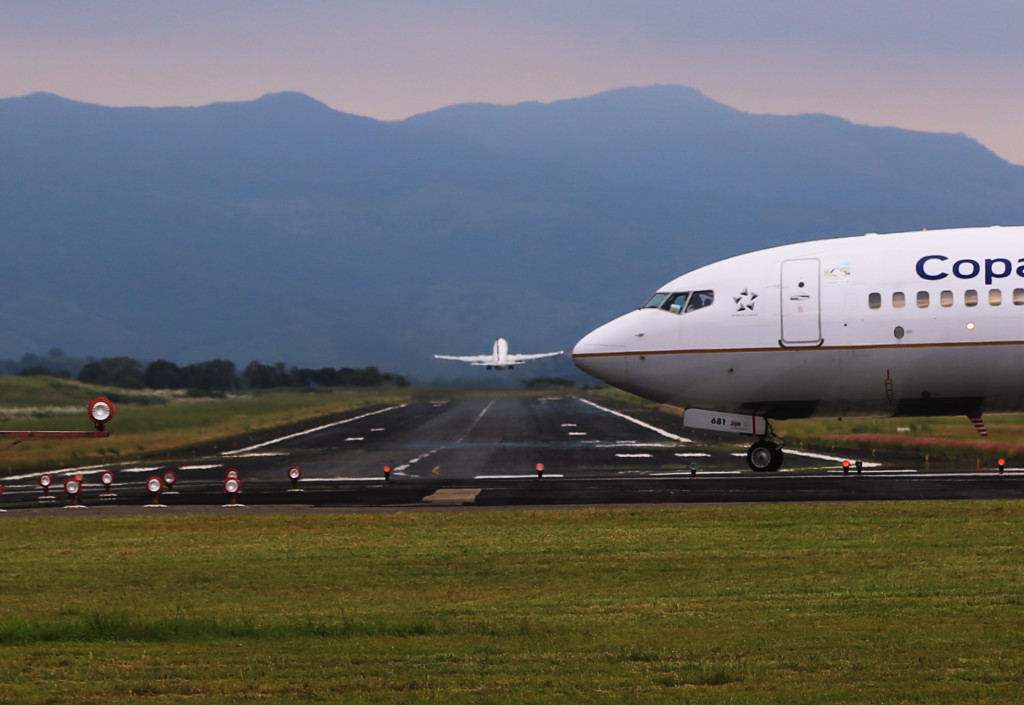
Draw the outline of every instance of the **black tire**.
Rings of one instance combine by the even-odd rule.
[[[784,457],[781,447],[773,443],[766,441],[757,441],[748,449],[747,458],[748,465],[754,472],[775,472],[781,467]]]

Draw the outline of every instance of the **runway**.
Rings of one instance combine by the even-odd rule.
[[[81,476],[80,506],[103,508],[156,506],[217,508],[244,506],[420,509],[441,507],[554,506],[685,503],[1017,498],[1024,496],[1024,472],[1012,468],[1000,475],[994,468],[961,470],[906,467],[870,455],[850,457],[788,449],[784,472],[758,475],[746,469],[745,446],[715,438],[694,438],[684,433],[676,417],[645,409],[617,409],[575,397],[530,398],[502,397],[403,405],[370,410],[277,435],[240,439],[228,450],[185,461],[64,469],[52,473],[51,499],[40,499],[39,473],[5,479],[0,509],[66,507],[72,502],[62,489],[65,478]],[[229,469],[237,469],[241,489],[232,502],[223,485]],[[175,480],[157,496],[146,489],[146,479],[155,476]],[[99,482],[105,468],[116,475],[109,493]],[[286,474],[290,468],[300,468],[302,477],[293,483]],[[842,460],[849,460],[852,468],[844,474]]]

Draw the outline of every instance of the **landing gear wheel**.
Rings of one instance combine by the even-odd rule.
[[[754,472],[773,472],[778,470],[782,465],[784,456],[780,445],[766,441],[757,441],[748,449],[747,458],[748,465]]]

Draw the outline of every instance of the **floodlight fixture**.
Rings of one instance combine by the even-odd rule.
[[[114,414],[115,409],[113,404],[109,399],[103,398],[96,398],[88,405],[88,413],[95,426],[97,431],[104,431],[105,424],[111,420]]]

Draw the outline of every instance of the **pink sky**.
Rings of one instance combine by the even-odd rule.
[[[254,98],[282,90],[302,91],[341,111],[390,120],[461,102],[554,101],[632,85],[675,84],[695,87],[711,98],[748,112],[787,114],[822,112],[869,124],[968,134],[1013,163],[1024,164],[1024,131],[1019,127],[1024,108],[1024,4],[993,0],[848,0],[840,4],[811,0],[632,0],[438,0],[418,2],[411,0],[175,0],[7,0],[0,10],[0,98],[42,91],[105,105],[193,105]]]

